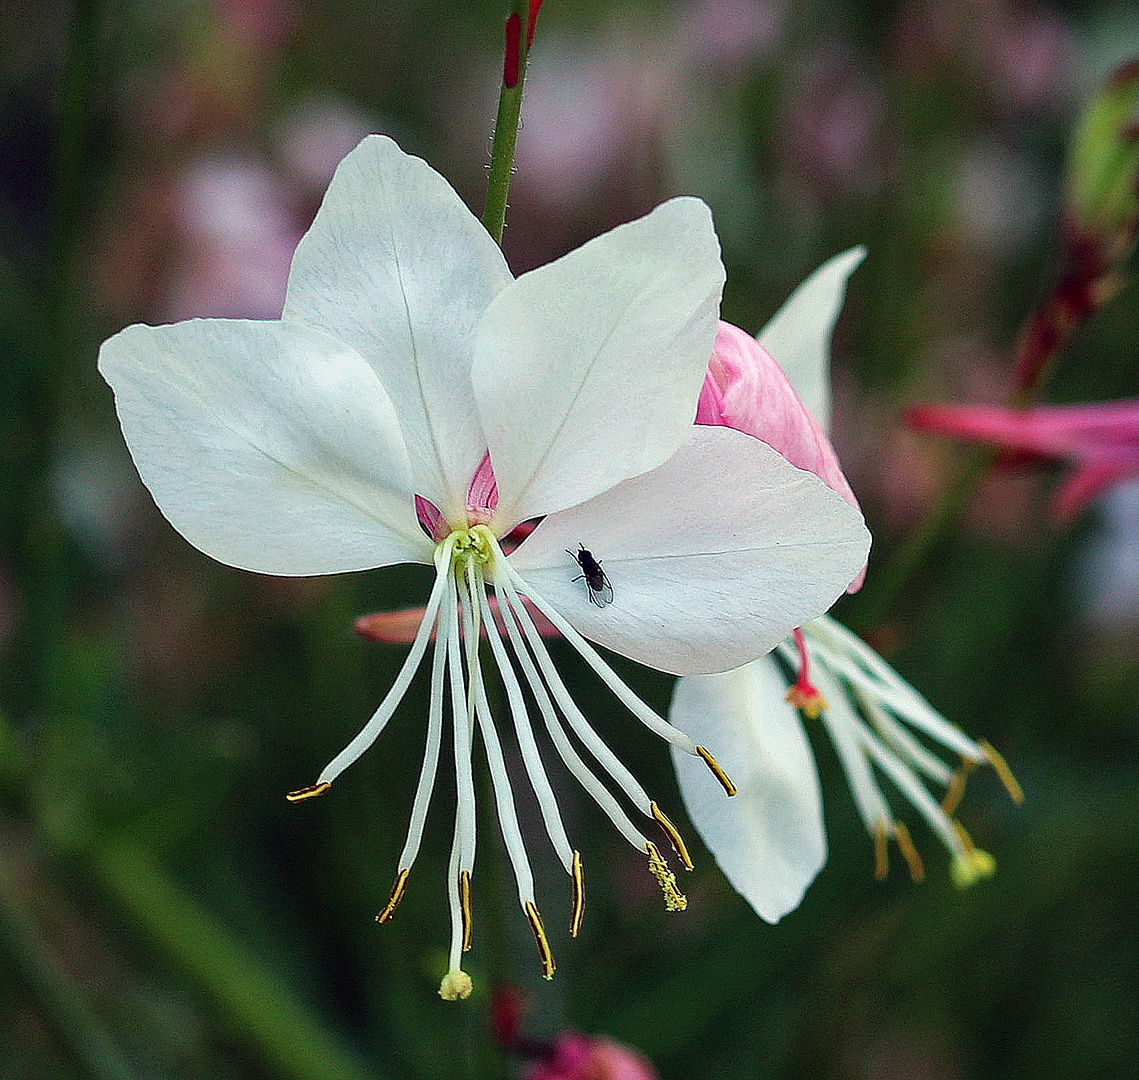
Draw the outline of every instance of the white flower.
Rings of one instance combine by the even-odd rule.
[[[820,719],[835,746],[859,811],[874,841],[876,875],[886,874],[888,840],[895,839],[915,879],[922,876],[922,864],[904,823],[895,818],[874,774],[877,769],[920,813],[952,852],[954,879],[962,885],[992,872],[992,858],[972,845],[965,830],[951,817],[970,767],[985,760],[994,765],[1015,799],[1021,794],[1005,763],[988,743],[972,741],[942,717],[870,648],[831,618],[811,620],[773,652],[732,671],[681,678],[675,690],[669,720],[700,742],[715,745],[721,764],[735,780],[740,794],[728,805],[712,800],[712,786],[680,755],[673,752],[681,791],[693,823],[730,881],[764,919],[774,922],[796,907],[827,857],[817,770],[801,721]],[[722,423],[735,423],[778,448],[853,499],[817,423],[799,410],[806,404],[825,424],[830,410],[826,375],[830,336],[848,278],[865,255],[860,247],[833,258],[801,286],[757,338],[764,351],[737,332],[721,346],[732,349],[726,374],[730,390],[714,389]],[[913,729],[960,759],[961,766],[952,769],[907,729]],[[798,407],[786,400],[790,390],[766,353],[776,356],[799,394]],[[948,789],[940,805],[921,778]],[[737,391],[766,395],[758,407]],[[762,404],[778,400],[777,416]]]
[[[478,659],[479,628],[491,618],[487,586],[493,587],[510,643],[489,634],[520,750],[554,849],[573,882],[572,932],[580,922],[583,900],[580,859],[566,836],[535,738],[521,684],[527,683],[558,755],[629,841],[646,855],[672,907],[684,902],[657,847],[632,823],[621,801],[659,824],[687,863],[683,843],[663,812],[599,738],[567,692],[520,597],[524,595],[569,640],[631,713],[675,746],[717,768],[710,753],[651,711],[622,683],[585,638],[669,673],[724,671],[757,655],[827,608],[865,559],[869,539],[858,513],[825,485],[753,437],[727,429],[694,428],[692,422],[715,331],[723,271],[708,209],[694,198],[675,199],[536,271],[512,278],[498,247],[439,175],[384,137],[369,137],[342,162],[292,264],[282,319],[270,322],[211,320],[128,328],[103,344],[99,368],[113,387],[124,435],[144,482],[171,523],[200,550],[232,566],[272,574],[325,574],[413,561],[435,565],[436,577],[416,639],[387,697],[357,736],[295,800],[320,793],[371,745],[394,712],[436,631],[424,763],[392,897],[379,919],[390,918],[415,861],[449,713],[458,797],[448,888],[453,941],[443,996],[465,996],[470,984],[458,963],[471,938],[470,891],[476,858],[471,744],[477,727],[489,762],[498,814],[523,908],[537,938],[547,977],[554,968]],[[583,547],[604,565],[613,601],[600,607],[573,554]],[[521,522],[543,520],[509,557],[498,542]],[[597,762],[587,766],[567,735],[568,727]]]

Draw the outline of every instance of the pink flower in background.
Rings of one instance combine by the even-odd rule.
[[[522,1072],[524,1080],[657,1080],[658,1074],[646,1058],[636,1051],[607,1039],[576,1034],[567,1034],[559,1037],[554,1043],[546,1059]]]
[[[1046,406],[1020,411],[997,406],[932,404],[914,407],[906,416],[911,427],[953,437],[990,443],[1012,451],[1068,460],[1074,467],[1056,494],[1054,510],[1059,521],[1066,522],[1078,515],[1096,495],[1127,477],[1139,476],[1139,398],[1131,400],[1071,406]]]

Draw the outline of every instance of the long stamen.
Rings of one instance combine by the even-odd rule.
[[[647,840],[635,827],[612,795],[582,760],[568,739],[557,716],[554,706],[523,640],[517,613],[511,603],[505,585],[500,589],[497,574],[495,580],[503,621],[513,650],[521,665],[551,739],[564,764],[631,845],[644,852]]]
[[[443,999],[452,1001],[469,996],[471,989],[471,979],[461,969],[461,957],[464,939],[464,923],[459,881],[459,863],[460,837],[457,817],[448,867],[448,903],[452,930],[448,970],[441,983],[439,993]]]
[[[553,791],[544,768],[533,733],[521,688],[499,633],[488,633],[488,641],[505,690],[514,725],[519,748],[528,777],[536,796],[546,829],[552,844],[567,871],[572,873],[573,852],[564,827]],[[493,625],[493,617],[485,591],[480,590],[478,595],[483,621],[488,627]]]
[[[508,577],[499,575],[495,577],[496,588],[501,578],[509,594],[510,601],[541,670],[544,679],[558,706],[573,730],[602,766],[636,806],[647,816],[652,816],[650,799],[628,769],[597,734],[569,694],[535,626]]]
[[[473,722],[464,677],[461,653],[461,635],[459,626],[457,590],[454,577],[449,575],[447,602],[447,644],[448,672],[451,695],[454,757],[456,773],[456,818],[460,841],[458,870],[473,872],[476,844],[475,797],[471,757],[471,731]]]
[[[443,688],[446,653],[445,639],[437,634],[432,663],[431,685],[425,753],[414,798],[407,836],[397,864],[400,869],[388,903],[376,918],[381,924],[389,921],[405,891],[409,874],[419,852],[427,813],[436,779],[442,739]]]
[[[463,589],[464,632],[468,658],[468,672],[473,690],[476,716],[482,736],[492,783],[500,827],[516,879],[520,902],[524,909],[534,902],[533,876],[526,853],[499,738],[492,718],[478,659],[480,606],[475,602],[472,592],[480,590],[473,563],[467,562],[466,582],[461,582]]]
[[[632,691],[573,626],[531,588],[503,556],[501,563],[514,589],[521,588],[537,609],[548,618],[569,643],[573,645],[628,710],[657,735],[688,753],[697,755],[696,745],[690,737],[664,720]]]
[[[946,763],[924,747],[885,710],[859,688],[852,686],[852,691],[874,728],[891,749],[902,757],[911,765],[939,784],[950,785],[953,773]]]
[[[449,570],[452,550],[456,541],[450,536],[435,553],[437,574],[417,633],[406,658],[389,691],[372,717],[361,730],[349,743],[322,771],[313,789],[305,789],[295,794],[300,797],[318,793],[314,788],[330,783],[365,751],[379,735],[401,701],[423,657],[450,577]]]
[[[867,752],[878,766],[919,811],[929,824],[940,836],[954,854],[962,855],[961,843],[952,823],[928,790],[907,767],[902,764],[878,739],[867,727],[860,732],[860,737]]]

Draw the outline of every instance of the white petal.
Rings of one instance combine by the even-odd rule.
[[[866,248],[858,246],[830,259],[801,284],[757,336],[757,340],[778,362],[798,394],[826,431],[829,427],[831,398],[829,384],[830,344],[832,331],[842,305],[848,278],[866,256]]]
[[[511,556],[511,565],[584,636],[643,663],[676,674],[706,673],[735,667],[769,650],[795,628],[830,607],[865,561],[870,539],[859,513],[813,474],[796,468],[761,441],[724,427],[693,427],[688,444],[658,470],[629,480],[580,506],[547,517]],[[601,562],[613,590],[613,602],[601,609],[592,604],[578,565],[567,552],[581,543]]]
[[[787,682],[771,657],[763,657],[740,668],[717,675],[684,677],[677,682],[669,719],[712,752],[737,786],[737,794],[729,799],[700,759],[672,749],[678,780],[690,818],[730,882],[767,922],[775,922],[798,905],[804,892],[826,860],[826,843],[815,762],[796,710],[784,701]]]
[[[574,505],[663,463],[684,441],[695,416],[696,404],[712,349],[724,274],[708,208],[696,198],[673,199],[639,220],[617,227],[557,261],[522,276],[493,299],[479,332],[472,377],[498,485],[501,521],[509,524]]]
[[[324,334],[275,322],[198,320],[157,327],[133,325],[103,343],[98,368],[113,388],[124,436],[141,476],[162,512],[188,541],[217,560],[244,569],[272,574],[309,575],[361,569],[407,560],[430,560],[431,545],[417,528],[405,454],[390,401],[370,367],[353,352]]]
[[[486,449],[469,381],[476,329],[490,298],[512,279],[499,248],[445,180],[421,159],[403,153],[391,139],[371,135],[340,163],[312,226],[297,248],[290,274],[283,318],[325,329],[355,349],[372,365],[392,400],[407,444],[417,491],[451,517],[463,510],[468,485]]]

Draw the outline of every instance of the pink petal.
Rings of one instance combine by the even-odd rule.
[[[930,404],[916,406],[907,412],[907,421],[912,428],[963,438],[991,442],[1004,447],[1056,456],[1080,457],[1110,447],[1133,446],[1139,444],[1139,400],[1070,406],[1047,406],[1020,411],[997,406]]]
[[[424,614],[424,607],[415,607],[361,616],[354,623],[355,632],[369,640],[390,644],[408,644],[414,640]],[[523,596],[523,602],[541,635],[547,637],[558,637],[558,630]],[[489,601],[500,635],[506,636],[497,599],[492,596]],[[486,634],[485,624],[482,628],[482,637]],[[432,640],[436,636],[433,629]]]
[[[437,542],[441,541],[446,538],[450,530],[439,509],[430,500],[415,494],[415,503],[418,520],[429,536]]]
[[[741,329],[721,320],[704,385],[697,407],[697,424],[730,426],[765,442],[796,466],[814,473],[855,508],[860,507],[843,473],[836,454],[820,424],[805,406],[774,358],[753,338]],[[865,573],[865,567],[848,589],[854,592],[861,586]]]
[[[488,451],[478,466],[469,486],[467,497],[468,523],[472,524],[489,522],[498,504],[498,492],[496,479]]]

